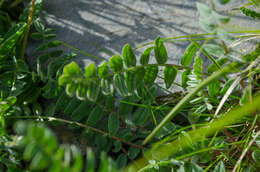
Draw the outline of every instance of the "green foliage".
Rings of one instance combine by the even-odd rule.
[[[31,39],[41,43],[35,51],[40,55],[34,59],[26,56],[26,60],[20,57],[23,39],[31,4],[26,7],[23,13],[17,15],[19,19],[11,17],[9,6],[16,6],[12,2],[0,0],[0,171],[87,171],[115,171],[126,170],[134,166],[128,163],[134,162],[138,168],[131,171],[213,171],[224,172],[236,167],[241,171],[258,171],[259,153],[259,134],[255,137],[259,123],[259,113],[258,108],[259,96],[259,43],[252,52],[246,53],[234,47],[258,36],[260,31],[238,32],[242,35],[231,34],[228,29],[228,23],[233,14],[222,15],[211,0],[211,7],[201,3],[197,3],[200,25],[208,34],[190,35],[163,39],[159,37],[153,42],[145,44],[139,47],[147,46],[139,57],[136,52],[137,48],[132,48],[129,43],[122,47],[122,54],[114,55],[107,61],[103,61],[98,64],[92,62],[82,70],[73,60],[77,55],[73,53],[64,55],[59,47],[63,45],[71,47],[65,43],[55,40],[54,29],[46,28],[39,16],[44,0],[36,0],[32,24],[34,33],[30,33]],[[68,135],[58,131],[58,138],[40,122],[51,123],[58,128],[66,123],[74,134],[87,140],[87,146],[94,147],[95,152],[88,149],[85,156],[84,151],[72,146],[57,143],[63,141],[59,135]],[[168,56],[166,45],[171,38],[190,42],[180,60],[180,64],[167,64]],[[238,8],[246,15],[258,19],[257,12],[244,6]],[[16,135],[11,128],[16,119],[36,119],[38,123],[28,122],[19,122],[15,125]],[[180,87],[182,92],[172,92],[168,89],[175,85]],[[259,7],[258,1],[252,0],[248,5]],[[157,96],[159,87],[163,89],[166,95]],[[101,152],[105,152],[115,159],[114,163]],[[209,66],[205,65],[204,56],[210,60]],[[218,0],[223,6],[229,0]],[[141,145],[149,141],[153,142],[149,146]],[[165,87],[157,83],[163,80]],[[237,105],[243,107],[233,110]],[[181,82],[176,78],[181,75]],[[152,65],[151,58],[155,59]],[[29,64],[32,59],[33,65]],[[148,147],[152,149],[147,151]]]
[[[116,171],[115,165],[110,158],[107,158],[105,154],[101,154],[101,162],[99,168],[95,164],[95,158],[94,154],[91,149],[87,149],[86,165],[84,167],[83,163],[84,159],[79,149],[75,146],[63,145],[59,145],[57,139],[51,131],[51,130],[40,124],[19,122],[15,125],[15,129],[18,134],[23,136],[19,143],[19,147],[23,150],[23,157],[25,160],[30,162],[29,169],[32,171],[44,170],[57,172],[62,171],[75,172],[86,171],[86,172],[99,170],[100,172],[107,171]]]
[[[250,17],[257,19],[260,19],[260,13],[257,12],[251,9],[243,7],[240,8],[240,9],[243,14]]]

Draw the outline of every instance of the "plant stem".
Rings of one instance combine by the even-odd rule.
[[[247,147],[245,149],[241,155],[234,168],[232,172],[236,172],[236,170],[240,164],[242,160],[246,154],[248,150],[255,141],[258,136],[260,135],[260,131],[258,131],[254,137],[249,143]]]
[[[140,149],[144,149],[144,147],[140,145],[134,144],[136,143],[129,142],[121,138],[114,136],[110,136],[109,133],[105,132],[101,130],[84,124],[77,122],[67,120],[59,118],[52,117],[40,116],[14,116],[10,117],[5,117],[8,119],[44,119],[50,121],[56,121],[65,123],[73,125],[76,125],[83,128],[89,129],[95,132],[106,136],[119,141],[126,144]]]
[[[35,0],[33,0],[31,1],[31,5],[30,12],[28,17],[27,26],[25,32],[23,43],[21,53],[21,59],[24,60],[25,50],[26,50],[28,38],[31,24],[32,24],[33,17],[35,5]]]

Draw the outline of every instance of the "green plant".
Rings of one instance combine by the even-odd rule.
[[[114,55],[107,61],[103,61],[96,67],[96,63],[91,63],[83,70],[72,60],[77,54],[70,54],[62,55],[62,51],[56,48],[63,45],[93,58],[100,60],[100,58],[79,50],[63,42],[55,40],[54,30],[45,27],[39,16],[43,0],[33,0],[19,17],[15,19],[11,17],[12,11],[21,1],[8,2],[0,0],[0,22],[4,24],[0,26],[0,143],[0,170],[11,171],[40,171],[94,171],[98,169],[102,171],[132,171],[225,171],[230,169],[244,171],[257,171],[259,167],[259,91],[260,76],[259,63],[260,48],[258,42],[253,51],[245,53],[235,47],[248,40],[258,38],[260,30],[234,30],[229,23],[233,15],[240,11],[247,16],[259,20],[257,9],[260,3],[255,0],[231,10],[232,14],[225,16],[217,11],[213,0],[210,7],[201,3],[197,3],[197,7],[200,14],[200,25],[207,33],[167,38],[163,39],[159,37],[154,41],[140,46],[134,49],[128,44],[123,46],[121,55]],[[76,133],[80,133],[80,137],[88,140],[87,146],[95,148],[96,159],[91,150],[87,151],[86,163],[83,162],[84,153],[74,146],[59,144],[56,138],[51,131],[40,123],[44,122],[59,127],[66,124]],[[181,60],[181,64],[168,64],[168,54],[165,44],[177,41],[186,41],[190,42]],[[26,56],[27,38],[42,42],[36,51],[41,54],[36,60]],[[33,120],[38,122],[20,122],[15,125],[16,135],[10,127],[18,119]],[[173,85],[181,87],[183,91],[172,93],[169,89]],[[146,47],[140,57],[135,56],[135,49]],[[100,152],[105,152],[115,160],[116,166]],[[157,95],[158,89],[166,91],[167,95],[161,96]],[[93,160],[101,159],[100,163],[93,167]],[[164,86],[157,84],[156,80],[164,80]],[[212,63],[208,66],[204,65],[205,58]],[[178,75],[182,77],[179,83],[175,80]],[[153,64],[150,63],[152,56],[157,61]],[[230,1],[219,0],[224,5]],[[17,136],[22,138],[19,142],[15,141]],[[36,67],[29,65],[32,60]],[[250,5],[257,10],[252,10]]]

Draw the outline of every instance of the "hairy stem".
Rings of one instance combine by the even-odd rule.
[[[105,132],[101,130],[84,124],[77,122],[67,120],[59,118],[52,117],[40,116],[14,116],[10,117],[5,117],[8,119],[44,119],[48,121],[56,121],[65,123],[73,125],[76,125],[83,128],[89,129],[95,132],[106,136],[119,141],[126,144],[140,149],[144,149],[144,147],[140,145],[134,144],[136,143],[129,142],[121,138],[114,136],[110,136],[109,133]]]

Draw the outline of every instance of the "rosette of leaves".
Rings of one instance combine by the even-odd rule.
[[[142,91],[141,87],[146,86],[149,88],[153,85],[158,75],[159,70],[159,66],[165,67],[164,72],[164,79],[166,88],[169,88],[173,83],[177,74],[178,70],[174,65],[166,64],[168,57],[167,51],[162,39],[160,37],[155,40],[154,46],[146,49],[143,53],[140,59],[140,66],[136,66],[137,59],[135,55],[134,51],[130,45],[128,44],[125,45],[122,50],[123,59],[120,55],[116,55],[111,58],[108,63],[105,61],[101,63],[97,68],[94,63],[89,64],[85,69],[85,76],[76,63],[73,62],[65,66],[62,76],[59,79],[59,84],[66,87],[67,94],[71,96],[76,95],[79,99],[83,99],[87,97],[90,101],[96,101],[97,98],[100,91],[105,95],[113,95],[115,90],[122,96],[125,97],[135,95],[142,97]],[[152,50],[154,50],[156,60],[157,64],[149,64],[150,56]]]

